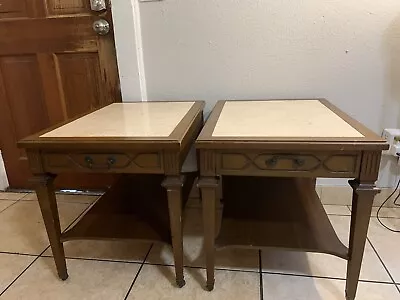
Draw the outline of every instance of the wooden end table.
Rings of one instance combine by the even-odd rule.
[[[87,239],[111,240],[118,239],[132,239],[164,242],[172,245],[174,254],[177,286],[181,287],[185,284],[183,272],[182,219],[182,208],[186,203],[196,172],[185,174],[180,173],[183,163],[203,124],[203,102],[159,102],[115,103],[55,127],[26,138],[19,142],[19,146],[26,149],[31,170],[34,175],[37,195],[59,276],[63,280],[68,279],[63,243],[70,240]],[[121,174],[118,180],[80,219],[73,227],[65,232],[61,232],[58,211],[53,182],[56,175],[65,172],[101,173]]]
[[[270,247],[301,251],[327,253],[348,260],[346,287],[346,299],[351,300],[355,298],[366,239],[373,199],[379,191],[375,185],[378,174],[382,150],[389,148],[384,140],[325,100],[318,100],[222,101],[217,103],[196,142],[200,155],[200,175],[199,186],[202,194],[205,247],[207,263],[207,289],[214,289],[214,263],[215,248],[232,246],[241,247]],[[338,238],[325,212],[315,189],[316,177],[356,178],[350,181],[353,192],[349,248],[345,247]],[[219,231],[216,235],[216,206],[221,194],[220,185],[222,186],[223,216]]]

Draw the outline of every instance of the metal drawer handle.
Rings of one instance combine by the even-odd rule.
[[[108,157],[106,162],[107,163],[103,165],[99,165],[95,166],[93,158],[89,156],[86,156],[84,160],[85,160],[87,167],[91,169],[111,169],[112,166],[115,165],[116,161],[117,160],[113,157]]]
[[[298,166],[299,167],[303,166],[305,164],[305,160],[300,158],[295,158],[294,160],[294,164]]]
[[[271,158],[266,161],[266,165],[270,167],[272,167],[276,166],[276,165],[278,161],[278,157],[275,156]]]
[[[280,159],[287,159],[292,160],[294,167],[300,167],[304,165],[305,164],[305,160],[301,158],[284,156],[274,156],[271,158],[266,160],[266,162],[265,162],[268,167],[275,167]]]

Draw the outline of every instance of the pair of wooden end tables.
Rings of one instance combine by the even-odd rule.
[[[382,150],[389,148],[384,140],[325,100],[255,100],[251,101],[218,101],[203,128],[203,114],[204,102],[162,102],[116,103],[26,138],[18,143],[26,150],[31,170],[34,175],[37,195],[59,276],[63,281],[68,277],[63,243],[70,240],[89,239],[130,239],[165,242],[172,245],[175,261],[176,281],[179,288],[185,284],[183,270],[182,212],[198,172],[182,172],[182,166],[191,147],[195,144],[198,151],[200,174],[198,182],[202,198],[207,277],[207,289],[212,290],[214,286],[215,249],[223,247],[272,247],[290,250],[327,253],[348,260],[346,288],[346,300],[355,299],[373,200],[379,191],[374,184],[377,179]],[[116,182],[80,219],[73,227],[65,232],[61,231],[53,182],[56,175],[65,172],[102,173],[120,174]],[[336,177],[356,178],[350,181],[353,192],[349,248],[340,242],[326,214],[315,190],[315,182],[318,177]],[[221,224],[216,224],[216,206],[220,201],[224,204]]]

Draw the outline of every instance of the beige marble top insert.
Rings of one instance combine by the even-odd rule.
[[[358,138],[364,136],[318,100],[280,100],[278,101],[226,101],[213,133],[213,137],[300,137],[335,137]]]
[[[118,103],[112,104],[67,124],[40,136],[42,138],[61,138],[84,137],[168,137],[192,107],[195,102],[142,102],[140,103]]]

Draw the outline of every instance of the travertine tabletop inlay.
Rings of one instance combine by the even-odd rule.
[[[318,100],[282,100],[278,101],[226,101],[213,133],[213,137],[327,137],[358,138],[364,136]]]
[[[115,103],[85,116],[65,125],[60,127],[41,136],[42,138],[95,137],[168,137],[192,107],[195,102],[143,102],[141,103]]]

